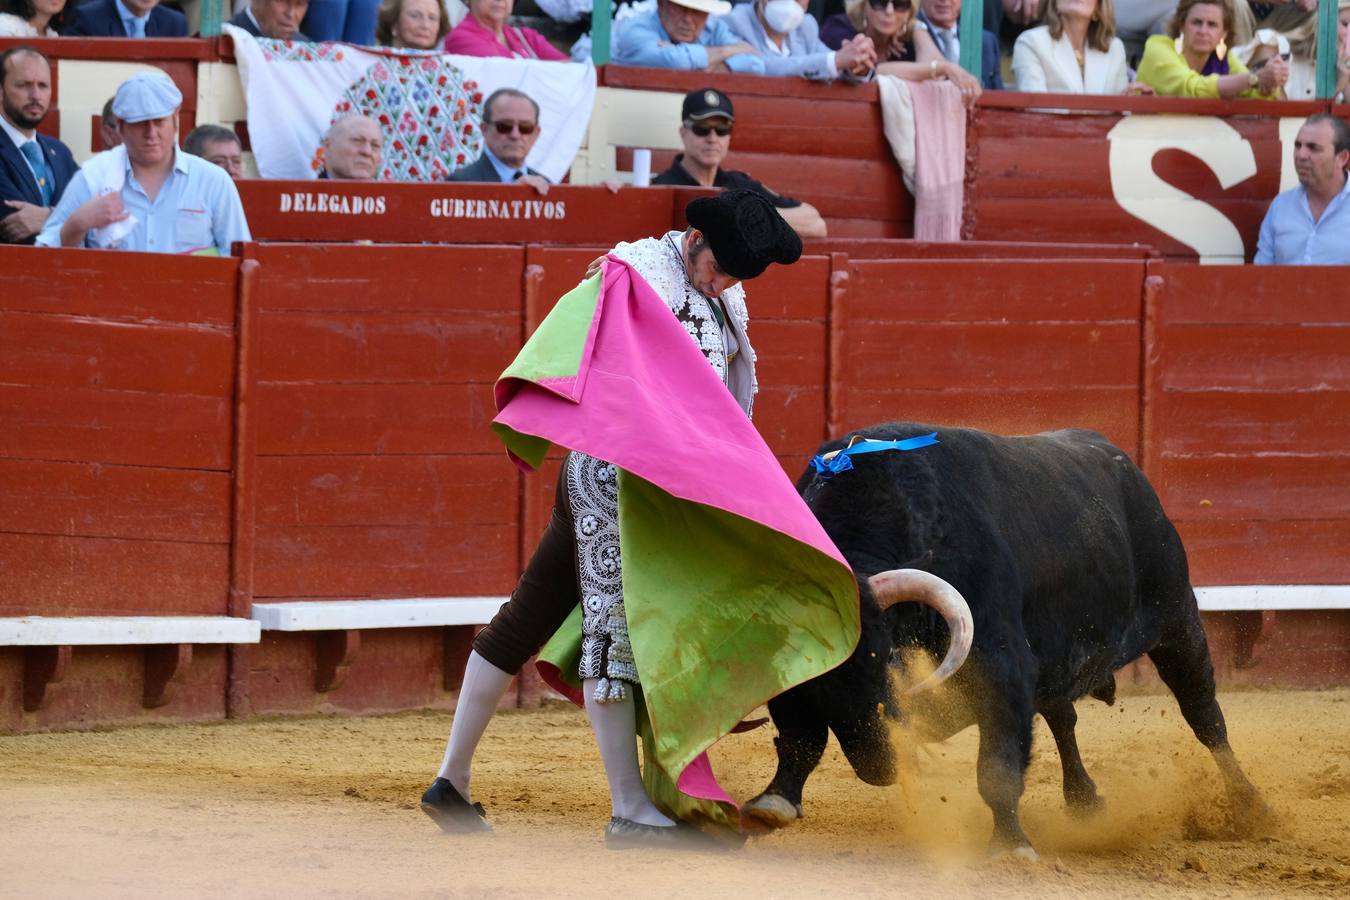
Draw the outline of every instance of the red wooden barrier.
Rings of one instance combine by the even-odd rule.
[[[7,285],[0,305],[0,477],[0,614],[225,614],[230,512],[231,421],[237,265],[234,261],[5,247],[0,252]]]
[[[1146,354],[1149,361],[1145,424],[1150,436],[1146,465],[1165,505],[1188,545],[1196,583],[1345,583],[1350,577],[1345,548],[1350,546],[1350,457],[1344,438],[1350,427],[1350,347],[1341,268],[1209,267],[1168,264],[1165,293],[1156,301],[1156,322]]]
[[[422,184],[371,182],[296,181],[237,181],[252,235],[257,241],[439,243],[476,244],[487,243],[612,244],[666,231],[683,223],[683,209],[689,200],[712,191],[673,188],[624,189],[617,195],[602,187],[555,186],[542,198],[529,186],[461,183]]]
[[[0,303],[0,616],[226,615],[230,568],[232,412],[235,383],[235,309],[238,275],[235,261],[0,246],[5,288]],[[25,714],[25,648],[0,649],[0,727],[54,727],[146,718],[141,685],[151,683],[150,662],[164,657],[135,647],[50,648],[62,686]],[[158,717],[220,717],[225,713],[226,651],[220,646],[202,646],[190,668],[174,671],[175,693],[162,693]]]
[[[1280,144],[1280,118],[1301,118],[1327,108],[1324,102],[1193,101],[1174,98],[1097,98],[991,93],[984,96],[968,127],[967,142],[973,163],[967,170],[965,236],[982,239],[1072,242],[1147,243],[1169,256],[1194,259],[1197,250],[1174,234],[1179,219],[1195,217],[1200,238],[1207,231],[1203,212],[1174,200],[1159,203],[1143,219],[1126,208],[1131,199],[1161,200],[1168,189],[1199,200],[1237,227],[1250,260],[1261,220],[1280,183],[1282,159],[1293,150]],[[1143,168],[1127,170],[1128,159],[1112,159],[1112,138],[1140,136],[1137,129],[1157,120],[1159,132],[1175,134],[1186,149],[1154,149],[1152,159],[1135,159]],[[1145,152],[1132,140],[1125,155],[1134,158]],[[1164,185],[1143,184],[1145,178],[1159,178]]]
[[[832,382],[832,429],[838,432],[898,418],[1017,434],[1063,427],[1084,427],[1102,431],[1133,455],[1138,448],[1139,360],[1144,263],[1116,260],[971,261],[851,261],[831,325],[837,345]]]
[[[246,245],[243,277],[236,261],[0,248],[8,290],[0,308],[0,598],[2,614],[246,613],[252,600],[507,594],[551,509],[555,465],[522,480],[489,432],[492,382],[557,296],[572,288],[603,245]],[[862,259],[816,253],[747,285],[762,386],[755,422],[792,476],[825,435],[895,417],[1019,433],[1063,426],[1096,427],[1141,459],[1188,543],[1196,583],[1346,583],[1350,466],[1339,437],[1350,423],[1350,366],[1337,270],[1168,266],[1133,248],[1103,248],[1099,258],[1005,258],[1031,249],[998,244],[994,258],[894,258],[922,247],[869,241]],[[254,711],[367,710],[445,704],[443,630],[430,628],[368,633],[341,688],[314,692],[315,637],[269,632],[258,647],[200,652],[169,714],[198,717]],[[145,713],[119,690],[143,659],[130,649],[81,654],[75,686],[39,720],[21,719],[11,685],[22,681],[17,652],[0,648],[0,723],[27,727],[137,718]],[[1284,614],[1269,634],[1316,652],[1332,672],[1341,640]]]

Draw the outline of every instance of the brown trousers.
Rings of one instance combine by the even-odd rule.
[[[555,502],[548,525],[509,599],[473,641],[473,649],[499,669],[514,674],[557,632],[579,601],[574,524],[566,483],[567,467],[565,461],[559,474],[555,491]]]

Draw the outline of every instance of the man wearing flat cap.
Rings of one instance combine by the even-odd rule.
[[[462,683],[447,749],[438,776],[422,797],[421,808],[447,833],[487,831],[486,813],[470,796],[470,768],[474,750],[516,672],[556,633],[583,596],[581,671],[587,711],[595,732],[610,789],[613,814],[604,838],[611,849],[676,847],[708,840],[697,830],[679,826],[659,810],[645,791],[636,754],[634,692],[628,687],[639,683],[622,603],[622,568],[617,519],[618,488],[613,465],[585,454],[572,451],[563,463],[550,522],[510,599],[474,641]],[[616,246],[610,254],[631,266],[665,303],[746,414],[750,416],[756,391],[755,356],[747,335],[748,315],[742,282],[760,276],[771,264],[790,265],[802,254],[801,240],[766,199],[753,191],[733,190],[692,201],[686,208],[687,229]],[[604,257],[593,262],[588,277],[599,271]]]
[[[730,4],[719,0],[657,0],[657,9],[622,21],[618,27],[612,61],[619,65],[715,72],[765,73],[764,59],[750,45],[742,41],[720,18],[731,10]],[[710,13],[719,16],[709,20]]]
[[[820,214],[812,205],[778,193],[742,171],[722,169],[721,164],[729,151],[735,116],[731,98],[712,87],[691,91],[684,99],[679,133],[685,152],[677,154],[671,166],[652,179],[652,184],[751,190],[761,195],[773,205],[788,224],[803,238],[823,238],[827,236],[827,226]]]
[[[117,89],[112,108],[119,121],[123,145],[92,157],[74,178],[37,239],[38,245],[133,250],[150,252],[209,255],[228,255],[233,242],[251,239],[235,183],[222,168],[179,150],[176,144],[182,95],[167,74],[156,72],[135,74]]]

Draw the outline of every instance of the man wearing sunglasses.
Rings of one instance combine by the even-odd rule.
[[[538,104],[525,93],[511,88],[502,88],[492,93],[484,103],[482,123],[485,146],[478,160],[451,173],[447,180],[456,182],[519,183],[529,185],[541,196],[548,193],[550,185],[546,177],[526,164],[526,160],[540,133]]]
[[[803,238],[824,238],[827,233],[825,221],[813,206],[775,192],[744,172],[722,169],[721,164],[729,150],[734,114],[731,99],[716,89],[706,88],[690,92],[683,101],[680,134],[685,151],[676,156],[671,166],[653,179],[652,184],[712,187],[728,190],[743,189],[755,192],[771,203],[786,222]]]

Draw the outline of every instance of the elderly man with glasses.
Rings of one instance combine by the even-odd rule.
[[[788,225],[802,238],[822,238],[827,236],[826,224],[818,211],[810,204],[779,194],[744,172],[720,168],[729,150],[734,114],[731,99],[716,89],[706,88],[690,92],[683,101],[680,134],[685,152],[676,155],[672,165],[651,181],[656,185],[701,186],[730,190],[741,189],[753,191],[769,201]]]
[[[474,162],[455,171],[448,177],[448,181],[502,183],[517,182],[531,186],[540,196],[548,194],[550,184],[545,176],[526,165],[526,159],[538,138],[540,132],[538,104],[526,94],[515,89],[503,88],[491,93],[483,107],[482,127],[485,145],[482,155]]]

